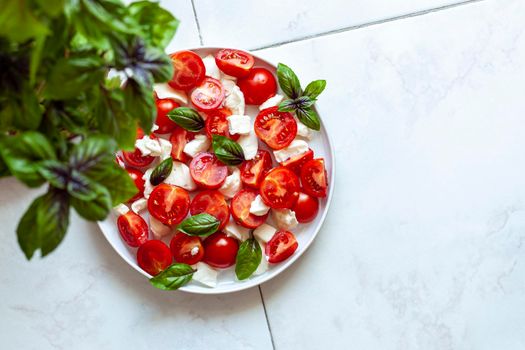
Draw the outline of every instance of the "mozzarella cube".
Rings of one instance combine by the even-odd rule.
[[[297,136],[302,137],[309,140],[311,137],[311,131],[308,127],[298,120],[296,118],[297,126]]]
[[[113,208],[114,212],[118,215],[124,215],[128,213],[129,211],[129,209],[127,205],[120,203],[122,204],[119,204]]]
[[[153,139],[148,136],[144,136],[143,138],[136,140],[135,145],[135,147],[141,151],[142,156],[156,156],[154,157],[160,156],[162,151],[160,143],[157,139]]]
[[[284,98],[284,96],[279,94],[276,94],[268,99],[259,106],[259,110],[261,110],[279,105],[282,102]]]
[[[147,207],[147,200],[144,198],[140,198],[132,203],[131,206],[131,210],[136,213],[138,214],[141,211],[145,210]]]
[[[181,187],[189,191],[194,191],[197,187],[191,176],[189,168],[186,164],[177,161],[173,161],[173,165],[171,173],[168,176],[164,181],[164,183]]]
[[[253,232],[254,237],[259,241],[264,243],[268,243],[269,240],[273,237],[277,230],[272,226],[268,224],[264,223],[263,224],[256,228]]]
[[[144,192],[144,196],[146,199],[149,198],[149,197],[155,186],[152,185],[150,181],[150,177],[154,169],[155,168],[149,168],[151,169],[147,169],[142,178],[145,182]]]
[[[154,132],[159,129],[159,126],[157,124],[153,124],[152,129],[151,127],[151,132]]]
[[[171,157],[172,144],[170,141],[163,139],[159,139],[159,142],[161,150],[160,156],[161,160],[164,160]]]
[[[233,114],[240,115],[244,115],[245,111],[245,101],[243,93],[237,85],[234,85],[229,92],[229,94],[225,97],[224,106],[228,108]]]
[[[255,215],[258,216],[262,216],[267,214],[270,208],[270,207],[266,205],[263,201],[261,196],[257,195],[255,199],[252,202],[250,206],[250,213]]]
[[[188,103],[188,99],[186,93],[182,91],[173,89],[169,84],[165,83],[156,83],[158,84],[154,84],[154,90],[157,95],[158,99],[172,99],[183,104],[187,104]]]
[[[257,241],[261,248],[262,252],[262,256],[261,261],[259,265],[254,273],[254,275],[260,275],[267,271],[268,269],[269,264],[265,253],[266,244],[263,243],[258,240]]]
[[[241,187],[240,171],[238,168],[234,168],[231,175],[227,176],[223,185],[219,188],[219,192],[223,194],[226,198],[232,198],[240,191]]]
[[[192,280],[196,281],[208,287],[215,287],[217,284],[217,278],[218,274],[217,270],[213,269],[208,265],[202,262],[198,262],[198,263],[192,266],[197,270],[193,275]]]
[[[211,143],[207,136],[205,135],[196,135],[194,139],[187,143],[184,148],[184,153],[191,157],[195,157],[198,153],[203,152],[208,150],[211,144]]]
[[[236,114],[227,117],[229,128],[229,133],[232,134],[241,134],[245,135],[250,133],[252,126],[251,120],[249,116],[239,115],[234,115]]]
[[[237,142],[241,147],[243,150],[244,156],[246,160],[250,160],[254,158],[255,158],[256,155],[258,150],[258,138],[253,129],[254,128],[252,128],[249,133],[250,134],[240,136]]]
[[[250,231],[249,229],[242,226],[236,224],[234,221],[230,220],[226,226],[225,226],[224,230],[227,235],[228,236],[233,237],[241,241],[244,241],[248,239],[250,235]]]
[[[289,146],[283,149],[279,150],[273,151],[273,153],[277,162],[281,163],[292,157],[300,155],[308,151],[309,147],[305,141],[296,139],[291,142]]]
[[[298,226],[298,222],[295,215],[295,212],[289,209],[272,209],[272,216],[276,223],[279,229],[290,230]]]
[[[172,228],[166,225],[165,225],[150,215],[149,220],[150,225],[149,225],[152,232],[155,238],[159,239],[172,233]]]
[[[221,73],[216,63],[215,59],[212,55],[208,55],[202,59],[203,62],[205,67],[206,75],[215,79],[220,80],[221,78]]]
[[[221,85],[222,83],[224,90],[225,88],[225,95],[226,97],[230,95],[231,91],[233,90],[236,85],[235,80],[235,78],[231,79],[229,77],[225,76],[223,76],[223,77],[221,80]]]

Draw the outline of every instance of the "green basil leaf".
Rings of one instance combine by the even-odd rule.
[[[4,161],[0,153],[0,178],[3,177],[11,176],[12,175]]]
[[[33,11],[33,7],[31,2],[16,0],[3,0],[0,13],[0,36],[3,36],[17,42],[23,42],[31,38],[47,34],[48,30],[45,25],[44,22],[39,20]]]
[[[278,110],[282,112],[290,112],[294,111],[298,109],[303,109],[307,108],[311,106],[315,103],[315,99],[311,99],[310,97],[306,96],[302,96],[293,100],[291,99],[286,100],[280,103],[278,107]]]
[[[104,176],[106,169],[114,164],[114,155],[117,151],[117,147],[115,141],[104,135],[92,135],[73,147],[69,160],[70,167],[97,181]]]
[[[298,109],[295,111],[296,115],[301,122],[309,128],[315,130],[320,130],[320,120],[318,115],[315,110],[310,107],[302,109]]]
[[[105,187],[110,193],[112,203],[112,207],[124,202],[126,202],[138,193],[138,189],[126,170],[121,168],[114,162],[108,170],[99,176],[97,181]]]
[[[186,107],[178,107],[171,111],[167,115],[169,119],[170,119],[183,128],[189,131],[194,132],[199,132],[205,125],[205,121],[196,110]]]
[[[19,244],[25,255],[29,261],[36,250],[40,249],[43,257],[54,250],[64,238],[69,222],[69,203],[67,194],[61,190],[50,188],[47,193],[35,199],[23,216],[20,221],[17,228],[17,235]]]
[[[155,287],[162,290],[174,290],[178,289],[186,284],[191,281],[193,275],[196,271],[190,265],[182,263],[175,263],[166,268],[166,269],[150,279],[150,283]]]
[[[250,277],[254,273],[261,262],[262,258],[262,251],[260,246],[258,242],[254,238],[250,238],[241,243],[237,253],[235,271],[236,275],[239,280],[244,280]]]
[[[138,118],[140,126],[144,130],[151,130],[156,116],[156,107],[154,97],[150,89],[140,85],[135,80],[129,80],[124,89],[125,108],[130,111],[134,111],[134,115]]]
[[[326,86],[326,80],[316,80],[311,82],[310,82],[305,89],[304,94],[306,96],[310,97],[311,99],[315,99],[322,93]]]
[[[112,204],[111,196],[107,188],[99,185],[94,187],[92,191],[93,191],[94,195],[92,199],[87,201],[79,199],[75,197],[71,197],[71,204],[80,216],[88,220],[97,221],[105,219],[109,213],[113,205]]]
[[[190,217],[181,222],[177,227],[178,230],[188,235],[193,236],[208,236],[216,232],[221,222],[216,218],[206,213],[201,213]]]
[[[288,99],[283,101],[278,105],[278,110],[281,112],[290,112],[295,111],[296,107],[295,102],[296,101],[292,99]]]
[[[298,97],[302,95],[302,91],[300,83],[298,78],[291,68],[281,63],[279,63],[277,67],[277,75],[279,84],[281,88],[286,95],[292,99],[296,99]]]
[[[154,3],[149,1],[139,1],[129,4],[128,9],[129,13],[136,21],[140,27],[144,37],[148,44],[157,47],[165,48],[171,41],[179,25],[179,21],[168,11],[160,7],[158,3]]]
[[[97,196],[97,192],[101,186],[96,182],[78,171],[73,169],[70,174],[69,180],[66,187],[69,194],[73,197],[83,201],[88,201],[92,200]]]
[[[212,134],[212,146],[215,154],[219,160],[223,163],[227,165],[238,165],[242,163],[245,159],[243,151],[240,145],[236,142],[224,136],[220,135]]]
[[[42,177],[46,180],[54,187],[60,189],[66,189],[67,184],[69,180],[69,168],[61,162],[54,160],[48,160],[42,162],[40,167],[38,171]]]
[[[150,183],[154,186],[156,186],[163,182],[169,175],[171,173],[173,166],[173,158],[169,157],[156,166],[152,173],[151,174],[150,179]]]

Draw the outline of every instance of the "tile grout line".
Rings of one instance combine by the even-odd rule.
[[[195,5],[194,0],[191,0],[192,8],[194,16],[194,17],[198,31],[199,41],[201,46],[203,46],[203,39],[201,31],[201,29],[197,14]]]
[[[259,292],[261,299],[264,312],[268,330],[269,331],[272,347],[273,350],[277,349],[275,347],[274,339],[268,316],[268,315],[264,299],[262,292],[261,286],[259,284],[258,286]]]
[[[265,49],[279,47],[284,45],[308,40],[317,38],[365,28],[414,17],[417,17],[458,7],[484,1],[486,0],[468,0],[462,2],[440,6],[435,8],[423,10],[406,14],[361,24],[350,26],[328,31],[315,34],[308,35],[294,39],[279,42],[250,49],[250,51],[257,51]]]

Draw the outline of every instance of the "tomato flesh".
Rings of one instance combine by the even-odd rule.
[[[215,155],[216,154],[205,152],[201,152],[193,158],[190,164],[190,175],[198,186],[208,189],[219,189],[224,182],[228,174],[227,166],[220,162]]]
[[[176,108],[181,106],[179,104],[171,99],[157,99],[156,101],[157,115],[155,124],[159,127],[154,133],[161,134],[165,134],[169,133],[175,129],[178,125],[166,116],[167,114]]]
[[[136,147],[134,151],[122,151],[122,158],[126,164],[130,167],[139,168],[143,168],[149,165],[154,161],[155,157],[151,156],[142,156],[142,152],[138,149]],[[136,140],[144,138],[144,132],[139,128],[137,129]]]
[[[148,210],[151,215],[162,223],[169,226],[173,226],[181,222],[187,215],[189,210],[190,200],[188,192],[182,188],[164,183],[162,183],[154,188],[148,199]]]
[[[188,91],[201,83],[205,76],[205,66],[200,56],[191,51],[183,50],[184,51],[179,51],[172,54],[170,56],[174,70],[173,78],[168,83],[172,88],[179,90]]]
[[[300,188],[300,185],[298,176],[290,170],[281,166],[273,169],[268,173],[261,183],[260,192],[262,198],[265,203],[272,208],[281,209],[286,208],[291,209],[297,199]]]
[[[190,214],[193,215],[204,213],[210,214],[220,221],[219,231],[225,227],[228,222],[230,217],[230,213],[228,205],[224,196],[219,192],[215,190],[210,190],[208,191],[204,191],[196,195],[192,201],[190,207]]]
[[[261,67],[257,67],[251,69],[246,77],[244,77],[238,80],[237,84],[244,95],[246,104],[259,105],[266,101],[269,98],[275,95],[277,90],[277,83],[273,74],[267,69]]]
[[[138,170],[130,168],[131,169],[126,169],[130,176],[134,182],[136,187],[137,187],[138,193],[130,199],[128,200],[130,201],[134,201],[141,198],[143,196],[145,185],[145,181],[143,178],[143,173]]]
[[[233,217],[237,223],[244,227],[254,229],[263,224],[266,220],[268,216],[268,213],[262,216],[258,216],[250,213],[250,208],[251,204],[258,194],[257,191],[249,189],[245,189],[238,192],[233,198],[231,202],[231,212]]]
[[[232,114],[230,110],[226,108],[221,108],[207,113],[206,126],[206,132],[207,136],[211,139],[213,134],[219,135],[223,136],[228,137],[235,141],[239,139],[240,135],[236,134],[231,135],[229,132],[229,126],[227,118],[229,116]]]
[[[206,77],[202,83],[192,91],[190,99],[197,109],[202,110],[212,110],[218,108],[223,103],[225,96],[225,92],[221,82],[215,79],[210,77]]]
[[[139,248],[137,251],[137,261],[139,266],[145,271],[151,275],[155,276],[170,266],[172,262],[172,258],[170,250],[168,246],[163,242],[159,240],[149,240],[141,246]]]
[[[239,245],[237,240],[228,236],[221,232],[216,232],[208,237],[203,241],[204,251],[204,256],[203,261],[213,267],[220,268],[226,268],[235,264],[236,257]]]
[[[191,133],[190,133],[178,125],[173,131],[169,139],[172,145],[171,156],[174,160],[177,160],[182,162],[186,162],[189,158],[184,152],[184,148],[188,141],[190,137]]]
[[[281,230],[277,231],[267,244],[265,251],[265,253],[268,257],[268,262],[273,263],[278,263],[283,261],[287,259],[297,250],[298,246],[297,241],[295,237],[292,232]]]
[[[280,164],[285,167],[294,172],[295,174],[300,175],[301,170],[305,163],[310,160],[314,158],[314,154],[313,150],[309,149],[308,151],[304,153],[290,158],[281,163]]]
[[[318,159],[314,159],[307,162],[303,166],[301,170],[301,182],[304,192],[312,196],[317,197],[326,197],[328,184],[327,181],[327,175],[324,164],[324,159],[320,158]]]
[[[262,110],[256,117],[254,127],[255,132],[260,139],[273,149],[281,149],[287,147],[295,138],[297,134],[297,123],[291,113],[287,112],[279,112],[277,106]]]
[[[130,211],[125,214],[118,217],[117,222],[117,226],[122,239],[131,247],[139,247],[147,241],[149,232],[147,224],[143,218],[137,214],[131,211]]]
[[[318,198],[309,195],[305,193],[300,193],[297,200],[292,209],[295,213],[297,221],[301,223],[307,223],[313,221],[317,215],[319,210],[319,202]]]
[[[219,50],[215,56],[215,61],[220,70],[229,75],[236,77],[243,77],[248,75],[255,62],[253,56],[246,52],[240,50],[230,49],[223,49]]]
[[[191,265],[195,264],[203,259],[204,255],[204,249],[202,244],[200,238],[193,236],[189,236],[181,232],[174,235],[170,243],[170,247],[173,257],[176,262],[183,263]]]
[[[253,160],[247,160],[243,162],[240,168],[241,176],[241,180],[246,186],[254,188],[259,188],[262,180],[266,174],[272,167],[272,161],[271,156],[269,152],[265,150],[259,150]]]

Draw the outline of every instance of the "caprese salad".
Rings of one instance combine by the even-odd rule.
[[[323,80],[313,81],[303,90],[295,73],[285,65],[279,63],[276,73],[256,65],[252,55],[240,50],[222,49],[203,58],[193,51],[181,51],[171,54],[174,70],[172,81],[155,86],[157,117],[152,132],[138,131],[134,150],[117,153],[117,162],[129,172],[137,187],[138,194],[116,207],[118,229],[124,242],[136,251],[138,266],[152,276],[150,280],[154,286],[167,290],[176,289],[191,281],[210,287],[216,286],[219,271],[234,266],[236,278],[240,281],[264,273],[270,264],[277,264],[291,257],[299,246],[293,231],[301,223],[312,222],[319,212],[319,199],[327,196],[328,182],[323,158],[317,157],[307,142],[321,126],[313,105],[327,83]],[[247,113],[247,105],[253,105],[257,113]]]

